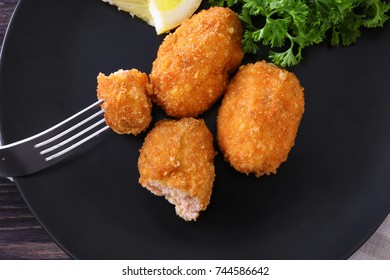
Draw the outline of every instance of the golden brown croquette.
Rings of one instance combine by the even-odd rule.
[[[228,82],[229,74],[239,66],[243,57],[241,42],[243,31],[242,25],[236,13],[227,8],[214,7],[202,11],[183,22],[181,26],[177,28],[175,32],[167,35],[159,48],[156,60],[154,61],[150,78],[151,86],[149,90],[152,100],[162,107],[168,115],[178,118],[185,117],[195,117],[207,110],[222,94]]]
[[[119,70],[107,76],[99,72],[97,79],[98,84],[97,89],[97,93],[98,99],[105,99],[101,106],[105,111],[105,119],[107,124],[116,132],[120,134],[132,134],[136,135],[147,129],[152,119],[151,111],[152,105],[147,90],[148,78],[146,74],[134,69],[129,70]]]
[[[215,153],[213,145],[213,137],[206,125],[204,121],[192,118],[184,118],[180,120],[165,120],[158,122],[154,128],[148,133],[141,149],[138,163],[138,167],[140,175],[139,181],[141,185],[156,195],[165,197],[170,203],[175,205],[176,213],[186,221],[196,220],[200,212],[206,209],[210,201],[215,174],[214,167],[214,159]]]
[[[304,93],[299,81],[294,74],[271,64],[263,61],[241,67],[231,82],[228,87],[217,116],[217,141],[227,161],[237,170],[246,174],[253,173],[257,176],[265,174],[275,173],[280,164],[286,160],[289,153],[294,144],[299,124],[304,111]]]

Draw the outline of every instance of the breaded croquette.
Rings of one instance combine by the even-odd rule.
[[[152,119],[151,110],[152,106],[150,98],[147,91],[148,78],[146,74],[142,73],[135,69],[129,70],[119,70],[107,76],[99,72],[97,79],[98,84],[97,89],[97,93],[98,99],[105,99],[101,106],[105,111],[105,118],[107,125],[111,127],[114,131],[120,134],[132,134],[136,135],[147,129]]]
[[[235,70],[241,63],[243,56],[241,44],[243,29],[237,14],[228,8],[215,7],[202,11],[183,22],[181,26],[177,28],[175,32],[168,35],[160,46],[156,60],[154,61],[150,78],[151,86],[149,90],[153,101],[162,107],[169,116],[178,117],[195,117],[204,112],[221,96],[228,82],[229,74]]]
[[[158,122],[154,128],[148,133],[141,149],[138,163],[138,167],[140,175],[139,181],[141,185],[156,195],[165,197],[170,203],[175,205],[176,213],[182,218],[187,221],[196,220],[200,211],[205,210],[209,204],[215,175],[214,164],[214,159],[215,153],[213,145],[213,137],[206,125],[204,121],[192,118],[184,118],[180,120],[165,120]]]
[[[270,63],[263,61],[241,67],[231,82],[228,87],[217,116],[217,141],[227,161],[237,170],[246,174],[253,173],[258,177],[264,174],[276,173],[276,169],[286,160],[290,151],[294,144],[297,132],[304,109],[304,98],[303,89],[295,75]]]

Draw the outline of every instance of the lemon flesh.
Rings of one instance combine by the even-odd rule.
[[[114,5],[118,7],[118,10],[122,10],[128,12],[133,16],[136,16],[148,23],[149,25],[154,26],[153,18],[149,10],[149,0],[103,0],[103,2],[108,2],[109,4]]]
[[[169,1],[159,0],[161,1],[156,0],[155,2],[154,0],[156,7],[157,7],[159,11],[168,11],[176,8],[182,1],[183,0],[167,0]]]
[[[102,0],[102,1],[118,7],[118,9],[128,12],[133,16],[139,17],[150,25],[155,27],[157,34],[162,34],[180,25],[185,20],[192,16],[192,15],[199,7],[202,1],[200,0]]]
[[[154,24],[157,34],[161,34],[167,32],[172,29],[178,26],[185,20],[191,17],[193,13],[197,10],[201,3],[201,0],[150,0],[149,5],[149,11],[152,16]]]

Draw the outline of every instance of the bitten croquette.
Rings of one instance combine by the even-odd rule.
[[[180,120],[165,120],[158,122],[154,128],[148,133],[141,149],[138,163],[138,167],[140,175],[139,181],[141,185],[156,195],[165,197],[170,203],[175,205],[176,213],[182,218],[187,221],[196,220],[200,212],[206,209],[210,201],[215,174],[214,165],[214,159],[215,153],[213,145],[213,137],[206,125],[204,121],[192,118],[184,118]]]
[[[299,81],[294,74],[271,64],[263,61],[241,67],[231,82],[228,87],[217,116],[217,140],[220,148],[228,162],[237,170],[246,174],[253,173],[258,177],[264,174],[275,173],[280,164],[286,160],[290,151],[294,144],[297,132],[304,110],[304,93]]]
[[[111,127],[117,134],[132,134],[136,135],[147,129],[152,119],[152,104],[147,91],[148,78],[146,74],[134,69],[129,70],[119,70],[107,76],[101,73],[100,72],[97,78],[97,93],[98,99],[105,99],[101,106],[105,111],[105,118],[107,125]]]
[[[203,10],[182,23],[175,32],[166,36],[158,51],[157,57],[153,64],[150,76],[150,84],[149,91],[152,99],[170,116],[178,118],[185,117],[195,117],[204,112],[213,105],[218,98],[222,96],[228,82],[229,74],[238,68],[243,58],[241,43],[243,32],[242,25],[236,13],[228,8],[214,7],[207,10]]]

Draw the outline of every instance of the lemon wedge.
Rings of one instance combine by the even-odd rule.
[[[178,26],[185,20],[191,17],[193,13],[197,10],[201,3],[201,0],[149,0],[149,10],[152,16],[154,24],[157,34],[161,34],[167,32],[172,29]]]
[[[199,7],[202,1],[200,0],[101,0],[104,2],[108,2],[109,4],[117,6],[119,10],[122,10],[128,12],[133,16],[139,17],[150,25],[155,27],[157,34],[162,34],[180,25],[185,20],[192,16],[192,15]]]
[[[106,2],[112,5],[118,6],[118,10],[122,10],[128,12],[134,17],[134,16],[138,17],[148,23],[149,25],[154,26],[153,19],[151,14],[149,10],[149,1],[151,0],[103,0],[103,2]]]

